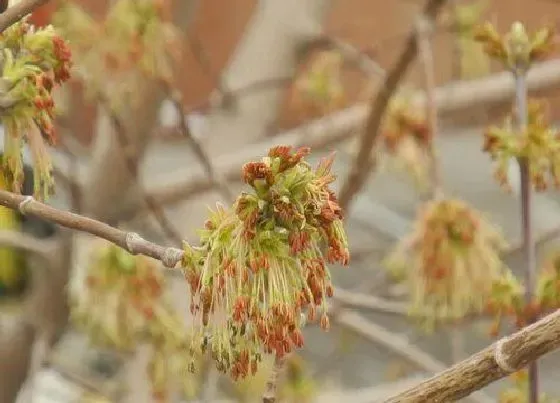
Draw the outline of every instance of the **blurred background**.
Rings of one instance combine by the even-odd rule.
[[[228,205],[243,187],[240,181],[241,164],[262,156],[273,144],[310,145],[312,164],[335,150],[336,191],[345,182],[359,151],[359,141],[373,102],[415,32],[426,2],[418,0],[137,0],[156,5],[155,14],[132,18],[125,0],[50,1],[33,12],[29,21],[41,27],[51,23],[70,41],[74,63],[71,82],[56,91],[58,143],[52,152],[57,194],[48,203],[133,231],[156,243],[177,246],[182,238],[196,243],[196,232],[217,200]],[[377,402],[490,345],[490,320],[474,318],[427,333],[407,316],[407,290],[392,280],[380,262],[410,230],[425,196],[415,180],[417,158],[408,154],[396,168],[387,157],[352,196],[345,219],[352,259],[349,267],[332,267],[336,287],[330,332],[322,332],[316,325],[306,327],[306,346],[289,360],[280,389],[286,402]],[[91,236],[57,229],[39,220],[21,230],[40,244],[27,245],[20,275],[30,277],[21,288],[0,297],[0,374],[0,402],[154,402],[147,373],[150,345],[140,343],[127,352],[91,344],[87,333],[69,322],[69,290],[80,296],[97,244]],[[473,205],[500,227],[511,245],[503,259],[521,277],[519,201],[515,166],[511,170],[512,193],[503,192],[494,179],[492,161],[482,150],[485,127],[500,122],[512,106],[513,78],[483,53],[481,46],[472,40],[473,28],[489,20],[503,33],[516,21],[522,21],[529,32],[560,23],[560,2],[552,0],[448,0],[439,10],[427,33],[434,82],[427,86],[426,59],[417,54],[398,84],[400,89],[421,105],[430,91],[436,102],[439,125],[435,140],[444,191]],[[207,365],[201,374],[174,377],[170,402],[260,402],[267,371],[255,379],[237,385]],[[535,221],[539,260],[556,247],[560,223],[560,194],[553,190],[535,196]],[[529,80],[532,95],[546,100],[551,122],[559,120],[560,59],[556,53],[533,67]],[[163,269],[169,301],[189,329],[188,289],[181,275]],[[560,399],[558,353],[540,360],[542,389],[553,398]],[[487,387],[464,401],[498,401],[500,393],[514,384],[506,378]],[[6,218],[4,231],[13,230]]]

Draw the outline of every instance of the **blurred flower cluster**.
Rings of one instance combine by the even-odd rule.
[[[69,40],[78,61],[77,71],[87,82],[89,91],[93,93],[110,89],[111,102],[115,108],[137,100],[136,92],[138,85],[145,81],[146,76],[164,80],[172,80],[173,63],[180,55],[179,33],[170,21],[169,1],[137,0],[119,0],[114,3],[103,21],[98,22],[79,6],[71,2],[65,2],[54,15],[53,22]]]
[[[546,257],[538,274],[536,287],[533,291],[534,296],[528,304],[524,298],[525,288],[513,275],[509,274],[494,282],[491,295],[487,302],[486,312],[494,317],[494,322],[489,333],[493,336],[498,335],[503,319],[511,319],[517,328],[521,328],[528,323],[529,318],[539,317],[560,308],[560,251],[555,250]]]
[[[512,374],[509,378],[511,380],[512,386],[500,392],[498,403],[528,403],[529,387],[528,371],[522,370]],[[538,400],[538,403],[558,403],[560,400],[551,398],[544,393],[541,393]]]
[[[430,328],[436,321],[460,319],[466,315],[483,311],[486,299],[491,294],[493,282],[502,277],[506,269],[498,254],[505,248],[505,242],[495,228],[484,219],[482,215],[460,200],[444,199],[431,201],[423,207],[416,221],[413,233],[398,244],[395,250],[385,261],[386,267],[402,278],[407,285],[411,301],[411,315],[420,318],[423,323]]]
[[[194,366],[201,358],[189,348],[190,344],[188,329],[183,320],[174,310],[165,297],[165,283],[162,271],[153,260],[143,256],[133,256],[124,250],[114,245],[100,242],[100,246],[96,247],[86,274],[84,289],[75,292],[71,299],[71,313],[73,322],[88,335],[93,343],[127,353],[133,353],[140,345],[149,344],[153,349],[147,369],[154,396],[157,401],[164,401],[171,381],[181,382],[185,395],[193,396],[198,383],[193,375],[188,375],[188,368]]]
[[[287,146],[279,146],[271,149],[261,161],[247,163],[243,168],[243,181],[252,187],[251,193],[241,193],[231,210],[218,206],[212,213],[201,233],[201,247],[195,247],[185,244],[184,271],[192,292],[191,310],[195,316],[195,330],[202,341],[197,344],[205,349],[208,345],[219,370],[229,373],[235,380],[256,371],[263,352],[281,357],[303,345],[302,327],[306,321],[319,318],[322,329],[329,329],[326,298],[332,296],[333,290],[327,263],[348,264],[349,256],[341,209],[334,194],[328,187],[336,178],[330,171],[334,156],[323,159],[315,170],[303,159],[310,151],[306,147],[295,150]]]
[[[55,107],[52,95],[53,88],[70,78],[71,53],[66,43],[51,26],[37,30],[24,19],[10,27],[0,34],[0,66],[2,73],[0,81],[0,96],[1,122],[5,131],[4,140],[3,169],[7,173],[10,190],[20,193],[24,178],[22,151],[25,142],[29,147],[33,158],[34,178],[34,194],[39,199],[45,199],[54,191],[53,187],[52,168],[47,146],[55,143],[56,137],[53,123]]]
[[[414,178],[421,185],[425,183],[431,162],[428,151],[432,138],[432,134],[428,124],[424,113],[417,108],[413,107],[410,97],[405,94],[399,94],[390,101],[387,113],[382,130],[382,138],[385,150],[395,161],[403,166]]]
[[[484,48],[487,54],[499,61],[507,68],[513,71],[526,72],[532,63],[544,59],[550,55],[554,48],[554,30],[550,27],[544,28],[532,34],[528,34],[523,24],[519,22],[513,23],[509,32],[502,36],[497,31],[491,23],[488,22],[476,28],[473,34],[475,39],[484,45]]]
[[[344,101],[344,88],[341,79],[341,71],[343,59],[339,52],[333,51],[323,51],[313,56],[307,67],[306,71],[295,81],[295,88],[305,111],[312,115],[323,114],[332,111],[341,106]]]
[[[512,117],[509,117],[503,127],[492,126],[485,132],[483,150],[489,153],[492,159],[497,162],[495,177],[504,188],[509,189],[507,174],[510,162],[523,157],[528,161],[531,181],[536,191],[545,191],[548,186],[548,177],[552,178],[556,187],[560,187],[560,134],[555,130],[550,128],[547,119],[544,106],[541,102],[531,101],[528,108],[528,126],[523,132],[517,133],[513,130]]]

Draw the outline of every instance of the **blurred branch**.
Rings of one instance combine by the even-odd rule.
[[[4,230],[0,230],[0,246],[5,246],[22,250],[31,253],[43,256],[47,255],[52,248],[52,244],[50,242],[41,240],[21,232]]]
[[[126,166],[132,176],[137,179],[137,169],[139,156],[134,146],[128,140],[127,131],[124,124],[116,113],[111,107],[108,99],[104,94],[100,94],[98,97],[100,103],[107,111],[110,120],[115,130]],[[182,237],[171,222],[166,216],[162,208],[151,195],[140,189],[140,192],[146,205],[168,237],[178,245],[182,244]]]
[[[0,32],[2,32],[31,12],[37,8],[47,3],[50,0],[23,0],[7,9],[0,14]],[[5,1],[1,4],[7,5],[8,1]]]
[[[70,212],[59,210],[46,204],[37,201],[30,196],[25,196],[1,190],[0,191],[0,205],[16,210],[19,210],[22,214],[26,214],[40,218],[67,228],[89,233],[113,243],[134,255],[139,254],[154,258],[161,261],[166,267],[173,268],[181,259],[183,255],[183,250],[171,247],[165,247],[155,244],[144,239],[135,233],[123,231],[96,220]]]
[[[181,92],[173,87],[169,82],[162,80],[162,85],[172,102],[179,120],[179,129],[182,135],[187,141],[201,164],[203,166],[210,183],[219,190],[223,198],[229,203],[233,202],[234,198],[234,194],[225,180],[216,173],[214,167],[210,158],[206,151],[203,147],[192,134],[185,117],[185,110]]]
[[[271,374],[269,378],[266,383],[265,390],[262,400],[263,403],[276,403],[276,394],[279,378],[284,365],[285,359],[281,358],[275,357],[275,359]]]
[[[265,149],[275,144],[302,145],[301,134],[305,132],[305,145],[317,150],[333,146],[355,136],[368,116],[369,108],[365,105],[356,105],[290,130],[276,136],[273,141],[267,140],[239,152],[222,155],[216,159],[215,167],[228,181],[240,180],[239,166]],[[455,112],[478,106],[496,104],[511,98],[514,93],[510,72],[502,72],[481,79],[454,82],[435,89],[436,104],[440,114]],[[186,200],[196,194],[211,190],[212,186],[205,176],[195,175],[187,169],[166,175],[166,182],[148,191],[161,203],[170,204]],[[552,60],[535,65],[529,73],[528,78],[529,89],[533,91],[555,88],[560,84],[560,60]],[[420,107],[427,101],[423,92],[413,97],[414,104]],[[137,211],[138,206],[131,206],[123,212],[124,219],[130,219]]]
[[[358,152],[348,176],[339,193],[340,206],[347,211],[353,197],[358,193],[369,176],[370,171],[376,166],[375,147],[381,138],[380,131],[385,112],[393,95],[402,79],[412,64],[416,57],[418,49],[416,30],[414,29],[409,35],[404,48],[396,63],[388,73],[385,80],[372,104],[370,114],[367,119],[366,126],[360,139]],[[433,21],[447,0],[429,0],[424,8],[423,18],[429,21]]]
[[[521,369],[538,358],[560,347],[560,309],[535,323],[509,336],[502,339],[483,350],[410,389],[387,400],[386,403],[410,403],[430,401],[457,401],[493,382]]]
[[[420,349],[401,336],[388,330],[381,326],[366,319],[358,313],[348,310],[342,309],[332,313],[333,320],[337,323],[349,329],[371,341],[389,349],[406,360],[414,364],[419,368],[432,373],[439,372],[445,370],[446,365]],[[494,401],[482,393],[477,393],[472,398],[472,402],[486,403],[490,403]],[[421,401],[453,401],[449,400],[427,399]],[[404,400],[399,400],[399,402],[404,402]]]
[[[345,62],[354,65],[363,72],[369,75],[385,77],[386,73],[385,70],[369,55],[365,52],[355,47],[351,44],[341,39],[325,35],[320,37],[316,40],[306,45],[305,49],[301,52],[306,54],[312,51],[326,48],[334,49],[338,51],[343,58]]]

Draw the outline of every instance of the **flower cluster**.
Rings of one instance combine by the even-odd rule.
[[[314,56],[307,71],[296,81],[295,86],[305,105],[312,112],[317,112],[322,113],[330,111],[341,105],[344,99],[344,89],[341,80],[341,75],[342,57],[338,52],[332,51],[326,51]]]
[[[536,191],[543,191],[547,189],[547,175],[552,178],[556,187],[560,187],[560,135],[554,130],[549,128],[543,104],[536,101],[531,101],[528,108],[528,126],[522,133],[516,133],[512,128],[511,117],[507,119],[504,127],[492,126],[485,132],[483,150],[489,153],[492,159],[497,162],[495,176],[502,186],[509,190],[507,175],[510,161],[514,159],[524,158],[528,161],[531,181]]]
[[[398,161],[404,164],[405,169],[411,173],[417,181],[423,182],[426,178],[430,162],[428,151],[429,146],[432,140],[432,134],[424,114],[412,106],[410,100],[407,96],[400,95],[391,100],[382,130],[382,139],[386,152]]]
[[[74,51],[78,56],[82,73],[92,91],[109,89],[111,100],[117,108],[134,100],[138,86],[144,82],[146,75],[160,79],[170,80],[172,76],[172,65],[169,61],[178,59],[178,44],[179,36],[176,29],[169,22],[168,1],[138,0],[118,0],[111,8],[105,19],[100,23],[96,21],[77,5],[67,2],[55,13],[54,22],[71,41]]]
[[[406,280],[411,300],[411,315],[421,317],[428,326],[437,320],[458,319],[468,314],[481,312],[484,307],[484,301],[490,292],[493,281],[503,276],[505,268],[498,254],[505,246],[505,242],[497,231],[477,212],[461,201],[449,199],[433,200],[425,205],[417,219],[413,233],[402,241],[388,258],[386,264],[388,268],[399,270]]]
[[[220,371],[229,372],[235,380],[255,372],[262,358],[261,351],[281,357],[304,344],[302,329],[305,322],[319,317],[322,329],[329,329],[326,299],[334,294],[327,263],[348,264],[349,256],[341,209],[334,194],[328,187],[336,178],[330,173],[333,157],[323,159],[314,170],[304,160],[310,149],[302,148],[295,151],[285,145],[271,149],[262,161],[247,163],[243,168],[243,180],[252,187],[253,192],[240,194],[231,211],[220,206],[212,213],[201,233],[201,246],[196,248],[185,244],[184,271],[192,292],[191,309],[196,318],[197,331],[203,341],[203,349],[210,345],[212,354]]]
[[[0,85],[0,95],[1,121],[6,133],[4,140],[4,156],[3,163],[5,170],[9,173],[11,191],[20,192],[23,181],[23,164],[21,150],[25,140],[29,146],[34,160],[35,197],[45,199],[53,190],[52,168],[46,145],[53,145],[56,139],[53,123],[55,110],[52,95],[53,88],[70,78],[71,53],[66,43],[51,26],[37,30],[23,19],[0,34],[0,67],[2,74]]]
[[[535,294],[536,300],[540,310],[549,311],[556,309],[560,307],[560,251],[554,251],[544,262],[544,266],[539,274],[538,281]]]
[[[554,47],[554,33],[553,29],[549,27],[542,29],[531,35],[527,33],[525,27],[519,22],[513,23],[509,32],[502,37],[496,30],[492,24],[487,22],[478,27],[474,33],[474,39],[483,44],[486,52],[490,56],[502,62],[505,66],[513,71],[527,71],[531,64],[537,61],[544,59],[550,55]]]
[[[165,395],[170,381],[174,378],[182,383],[186,393],[192,386],[192,379],[185,377],[188,367],[192,367],[199,358],[194,351],[189,349],[190,343],[186,326],[165,298],[165,283],[163,274],[154,261],[142,256],[133,256],[115,245],[102,243],[96,250],[86,274],[84,289],[78,290],[72,298],[71,311],[72,320],[80,328],[84,329],[94,343],[124,351],[132,352],[140,345],[146,343],[151,345],[153,350],[147,369],[154,396],[161,401]]]
[[[538,273],[538,279],[533,298],[527,303],[524,297],[525,287],[510,273],[495,281],[492,286],[492,292],[487,301],[486,312],[494,317],[494,321],[490,333],[492,336],[496,336],[500,329],[501,324],[504,318],[511,319],[517,328],[522,328],[533,318],[552,312],[560,307],[560,252],[554,251],[545,259],[542,270]]]

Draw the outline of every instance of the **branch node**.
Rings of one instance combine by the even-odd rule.
[[[511,366],[508,362],[508,356],[504,353],[503,348],[504,344],[509,339],[503,338],[498,341],[495,348],[494,355],[495,362],[499,366],[501,370],[507,373],[511,373],[516,372],[517,369]]]
[[[162,256],[161,260],[165,267],[172,268],[174,268],[181,259],[182,259],[183,255],[183,251],[177,248],[169,247],[170,248],[166,248]]]
[[[23,215],[26,215],[26,209],[30,203],[32,203],[34,200],[33,196],[27,195],[29,196],[25,196],[23,200],[19,203],[18,208],[19,212]]]
[[[133,232],[129,232],[126,234],[125,241],[126,247],[129,252],[133,255],[139,254],[138,253],[138,246],[144,242],[144,239],[137,233]]]

